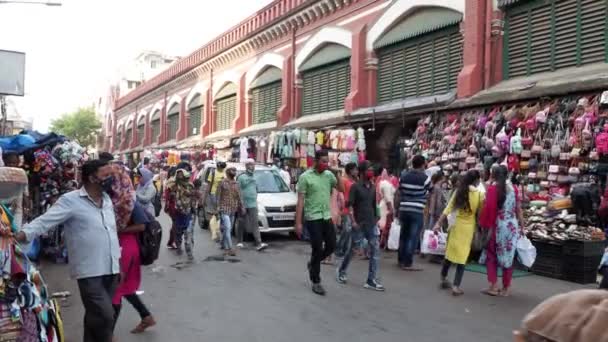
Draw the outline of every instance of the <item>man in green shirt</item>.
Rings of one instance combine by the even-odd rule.
[[[247,231],[253,234],[257,250],[261,251],[267,248],[269,246],[262,242],[258,224],[257,188],[256,180],[254,176],[255,166],[255,161],[249,158],[246,162],[246,172],[242,174],[237,178],[242,198],[242,202],[246,212],[240,218],[236,233],[237,233],[237,247],[242,248],[244,247],[243,240],[244,232]]]
[[[308,267],[313,292],[319,295],[325,295],[325,291],[321,284],[320,272],[322,260],[333,254],[336,244],[336,236],[334,224],[331,218],[330,203],[332,189],[336,188],[341,192],[341,186],[333,172],[328,170],[329,164],[327,151],[318,151],[315,156],[315,164],[313,169],[308,170],[301,175],[297,184],[298,200],[296,210],[296,233],[301,237],[302,229],[302,219],[304,219],[310,236],[310,242],[312,250],[311,257]]]

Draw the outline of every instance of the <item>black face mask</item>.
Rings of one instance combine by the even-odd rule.
[[[110,176],[98,182],[98,184],[102,187],[103,191],[110,195],[113,193],[112,186],[114,182],[114,177],[112,176]]]

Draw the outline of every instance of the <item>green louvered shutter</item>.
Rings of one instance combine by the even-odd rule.
[[[145,124],[141,124],[137,127],[137,131],[138,137],[137,135],[138,141],[138,145],[139,145],[143,146],[145,131]]]
[[[504,47],[504,77],[507,78],[530,75],[570,67],[606,61],[606,12],[608,8],[606,0],[535,0],[526,2],[518,2],[506,9]]]
[[[282,92],[281,85],[281,80],[257,87],[251,90],[252,118],[254,124],[259,124],[276,120],[278,111],[281,105],[281,96]]]
[[[160,120],[158,119],[151,121],[152,140],[154,143],[158,143],[158,139],[160,134]]]
[[[128,128],[126,132],[126,145],[128,148],[131,144],[133,137],[133,132],[131,128]]]
[[[176,139],[176,134],[179,128],[179,113],[173,112],[175,113],[172,113],[167,116],[168,124],[168,130],[167,134],[168,140],[172,140]]]
[[[188,132],[188,136],[193,136],[199,134],[200,132],[202,113],[204,109],[204,106],[200,105],[202,106],[197,106],[189,109],[189,116],[190,116]]]
[[[215,131],[220,131],[230,129],[233,121],[236,117],[236,94],[217,100],[216,103],[216,118]]]
[[[350,59],[344,59],[339,61],[302,72],[303,89],[302,94],[302,115],[309,115],[322,113],[339,110],[344,108],[344,101],[350,91]]]
[[[386,103],[406,98],[443,94],[456,88],[458,74],[462,68],[463,41],[458,25],[454,24],[436,31],[411,38],[377,49],[378,63],[378,81],[377,94],[379,103]]]

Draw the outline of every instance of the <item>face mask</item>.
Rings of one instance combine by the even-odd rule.
[[[99,184],[102,187],[103,191],[109,194],[113,193],[112,186],[114,181],[114,177],[112,176],[110,176],[100,181]]]
[[[366,176],[368,180],[373,180],[374,176],[374,172],[370,170],[366,171]]]
[[[316,168],[317,172],[320,173],[321,173],[328,169],[328,163],[326,162],[318,162]]]

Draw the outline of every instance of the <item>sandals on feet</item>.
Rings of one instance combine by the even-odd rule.
[[[500,291],[496,290],[489,289],[485,289],[480,292],[487,295],[495,297],[500,295]]]

